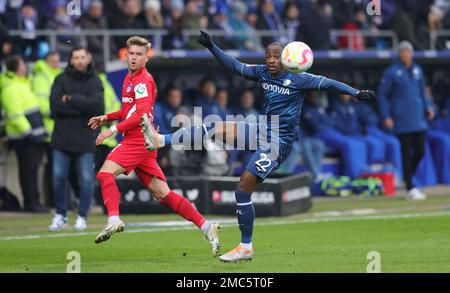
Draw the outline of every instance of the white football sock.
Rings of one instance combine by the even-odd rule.
[[[205,233],[207,233],[210,227],[210,225],[209,221],[205,221],[201,227],[201,230]]]
[[[241,245],[244,249],[248,250],[251,250],[252,248],[252,242],[248,243],[240,243],[240,247]]]
[[[113,222],[120,221],[120,217],[118,216],[112,216],[108,217],[108,224],[112,223]]]

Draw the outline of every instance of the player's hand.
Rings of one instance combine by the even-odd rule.
[[[106,139],[112,136],[113,135],[113,131],[112,130],[108,128],[108,129],[104,131],[99,134],[96,140],[96,145],[101,145],[105,139]]]
[[[105,115],[100,115],[102,116],[98,116],[90,118],[88,124],[91,128],[91,129],[95,129],[94,130],[103,125],[106,124],[107,120],[107,116]]]
[[[211,35],[206,32],[202,30],[200,30],[200,35],[196,41],[205,47],[209,49],[210,49],[213,47],[213,43]]]
[[[373,102],[376,96],[375,91],[369,90],[361,90],[356,94],[355,98],[356,98],[361,101],[368,101]]]
[[[383,121],[383,125],[388,129],[390,130],[394,128],[394,123],[392,119],[390,118],[388,118]]]

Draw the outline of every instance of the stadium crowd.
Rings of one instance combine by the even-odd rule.
[[[48,37],[39,36],[34,32],[39,29],[61,30],[124,29],[165,29],[169,32],[163,35],[149,36],[154,48],[169,49],[201,49],[195,41],[195,35],[188,35],[189,30],[207,29],[220,31],[221,35],[215,39],[221,48],[258,51],[272,41],[280,41],[284,43],[295,40],[302,40],[310,45],[313,50],[324,50],[338,48],[361,50],[368,48],[392,48],[392,41],[382,37],[374,37],[379,30],[392,30],[397,34],[399,39],[410,41],[416,49],[427,49],[430,45],[430,35],[438,29],[450,29],[450,2],[443,0],[383,0],[379,16],[368,17],[366,10],[369,0],[234,0],[112,0],[105,1],[93,0],[81,0],[80,14],[70,16],[65,12],[69,1],[61,0],[1,0],[0,5],[0,47],[2,56],[17,53],[24,55],[27,60],[35,60],[44,56],[49,45]],[[74,35],[57,37],[57,49],[65,61],[72,45],[86,45],[96,60],[102,53],[102,38],[97,36],[88,36],[86,40]],[[120,57],[126,36],[115,36],[110,44],[111,56]],[[341,29],[353,33],[350,40],[348,35],[330,39],[330,29]],[[24,30],[22,37],[8,36],[8,30]],[[435,46],[439,49],[447,46],[444,40],[438,40]],[[356,30],[368,30],[372,36],[363,36]],[[261,30],[270,34],[258,35]]]

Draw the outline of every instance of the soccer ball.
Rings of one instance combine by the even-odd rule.
[[[312,66],[314,58],[313,53],[309,46],[302,42],[295,41],[286,45],[282,51],[281,56],[281,61],[284,68],[289,71],[295,73],[300,73],[305,72]]]

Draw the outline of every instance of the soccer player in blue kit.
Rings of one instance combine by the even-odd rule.
[[[247,164],[245,170],[241,176],[235,194],[239,227],[241,231],[241,243],[234,249],[220,256],[221,261],[232,262],[251,259],[254,253],[252,242],[253,228],[255,213],[251,197],[252,193],[261,182],[269,175],[275,171],[288,156],[293,142],[298,139],[301,108],[307,90],[318,90],[333,91],[350,95],[359,100],[372,100],[375,96],[375,92],[368,90],[357,90],[345,84],[328,78],[307,73],[296,74],[285,70],[281,63],[282,44],[276,42],[269,44],[265,51],[265,65],[255,65],[244,64],[227,54],[214,44],[211,36],[206,31],[202,31],[197,41],[208,49],[223,66],[234,73],[242,76],[247,79],[259,82],[264,91],[264,113],[267,117],[278,117],[278,122],[274,123],[270,118],[264,126],[267,138],[257,142],[257,147]],[[160,135],[152,126],[146,114],[142,118],[142,128],[146,143],[147,149],[152,150],[172,143],[173,134]],[[246,134],[254,126],[247,123],[232,123],[226,122],[221,124],[217,122],[214,128],[214,136],[224,138],[232,137],[239,140],[239,127],[243,126]],[[203,136],[209,133],[204,123],[202,126],[195,126],[191,129],[179,129],[189,134],[199,130]],[[255,136],[245,135],[246,140],[252,140]],[[261,133],[261,122],[258,129]],[[252,142],[246,141],[246,146]],[[278,129],[272,129],[274,125]]]

